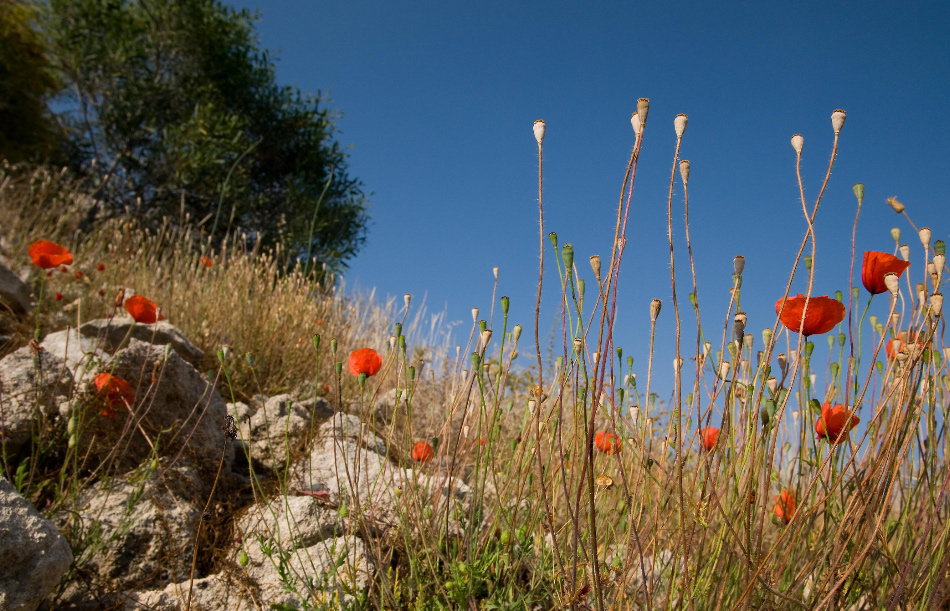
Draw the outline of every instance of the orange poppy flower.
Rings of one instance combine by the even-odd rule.
[[[717,444],[720,433],[720,429],[713,427],[707,427],[699,430],[699,435],[703,449],[708,452],[713,450]]]
[[[365,373],[368,377],[376,374],[380,369],[382,364],[382,360],[375,350],[368,348],[362,348],[351,352],[348,363],[350,372],[356,376]]]
[[[792,493],[787,490],[783,490],[780,494],[775,497],[777,502],[773,509],[773,513],[786,524],[790,522],[795,512],[796,506],[796,501]]]
[[[213,265],[213,260],[208,257],[201,257],[199,260],[199,264],[204,266],[207,267],[212,267]]]
[[[106,291],[102,289],[101,288],[98,292],[99,296],[101,297],[105,297],[106,293]]]
[[[910,263],[888,253],[869,251],[865,251],[863,260],[862,273],[862,281],[865,288],[873,295],[884,293],[888,291],[883,277],[888,273],[895,273],[899,276],[909,267]]]
[[[103,372],[94,377],[93,381],[97,394],[103,399],[105,404],[101,415],[111,418],[115,416],[115,408],[133,404],[135,399],[135,394],[129,383],[120,377]]]
[[[603,453],[608,454],[619,453],[621,449],[620,441],[617,435],[603,431],[595,433],[594,444]]]
[[[325,394],[328,394],[330,391],[330,386],[327,384],[323,384],[322,387],[322,389]]]
[[[807,311],[805,311],[805,298],[801,293],[796,296],[787,298],[784,303],[784,311],[782,308],[783,300],[779,299],[776,303],[776,313],[781,312],[781,321],[790,331],[799,332],[806,336],[826,333],[843,320],[846,314],[846,309],[843,303],[827,296],[812,296],[808,301]],[[804,324],[802,322],[804,310]]]
[[[907,332],[901,332],[901,333],[885,341],[885,349],[888,360],[896,359],[899,352],[908,349],[908,344],[904,341],[904,337],[902,334]],[[916,340],[909,340],[912,343]]]
[[[105,266],[103,263],[99,263],[97,267],[97,271],[101,272],[105,270]]]
[[[58,292],[56,292],[54,297],[56,301],[60,301],[64,298],[63,297],[62,293]]]
[[[36,241],[29,247],[28,252],[33,264],[44,269],[52,269],[62,265],[70,265],[73,261],[72,254],[64,247],[56,243],[48,241]]]
[[[61,265],[59,269],[59,271],[64,273],[68,271],[68,269],[66,265]]]
[[[411,456],[413,460],[424,464],[429,461],[434,457],[434,449],[427,441],[417,441],[412,448]]]
[[[158,314],[156,304],[150,300],[140,295],[135,295],[125,300],[124,307],[137,323],[144,324],[152,324],[160,320],[164,320],[164,316]]]
[[[821,410],[821,415],[816,424],[817,439],[826,439],[835,446],[847,439],[848,432],[861,421],[857,416],[842,405],[836,405],[832,407],[830,403],[823,403]]]

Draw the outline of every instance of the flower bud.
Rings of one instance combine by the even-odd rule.
[[[679,164],[679,168],[681,176],[684,186],[688,184],[690,169],[690,162],[687,160],[681,160]]]
[[[846,118],[846,112],[841,109],[836,109],[833,113],[831,117],[833,127],[835,135],[837,136],[842,128],[845,122]]]
[[[685,131],[688,122],[688,118],[686,114],[678,114],[674,120],[674,127],[677,138],[681,138]]]
[[[593,271],[599,284],[601,281],[601,261],[599,255],[592,255],[590,258],[590,264]]]
[[[864,185],[861,183],[856,183],[853,187],[853,192],[858,202],[858,205],[861,206],[863,202],[863,199],[865,191]]]
[[[545,134],[545,122],[542,120],[538,120],[534,122],[533,129],[536,140],[539,145],[541,144],[544,138]]]
[[[904,261],[910,261],[910,248],[908,244],[904,244],[899,247],[899,251]]]
[[[892,296],[896,297],[898,293],[899,289],[899,277],[895,272],[890,272],[884,275],[884,279],[885,285],[892,295]]]
[[[791,139],[791,143],[796,153],[800,155],[802,153],[803,145],[804,140],[802,134],[795,134]]]
[[[904,212],[905,206],[894,197],[887,198],[886,202],[896,213],[900,213]]]
[[[892,228],[890,232],[891,234],[892,239],[896,242],[894,243],[899,245],[900,241],[901,233],[900,229],[895,227],[896,228]]]
[[[660,313],[662,304],[661,300],[657,299],[652,299],[650,306],[650,316],[651,322],[655,323]]]
[[[919,234],[920,240],[925,249],[929,247],[931,240],[931,230],[926,227],[919,229]]]
[[[646,123],[649,110],[649,98],[639,98],[637,102],[637,113],[639,117],[641,129],[641,134]]]

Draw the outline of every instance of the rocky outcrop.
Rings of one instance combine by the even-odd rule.
[[[181,358],[195,366],[199,365],[205,354],[191,342],[180,329],[166,321],[159,321],[153,324],[137,324],[130,316],[98,319],[85,323],[79,328],[79,332],[83,337],[92,339],[99,348],[111,354],[121,347],[128,345],[130,339],[157,345],[170,345]]]
[[[17,316],[24,316],[32,310],[32,304],[29,287],[12,271],[0,262],[0,306],[10,312]]]
[[[0,446],[8,456],[14,455],[21,447],[45,428],[53,425],[60,416],[68,411],[70,395],[73,387],[72,375],[62,359],[45,350],[37,350],[26,345],[0,360],[0,424]]]
[[[32,505],[21,496],[6,479],[0,477],[0,566],[0,609],[11,611],[33,611],[42,603],[59,583],[74,559],[68,542],[52,523],[44,518]]]
[[[311,438],[317,427],[332,416],[333,412],[327,401],[321,398],[310,401],[306,404],[297,403],[291,395],[283,394],[266,399],[255,409],[242,402],[228,405],[228,410],[238,422],[240,443],[245,446],[252,459],[270,469],[283,469],[291,455],[304,452],[307,440]]]

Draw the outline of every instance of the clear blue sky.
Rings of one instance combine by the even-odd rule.
[[[645,379],[650,299],[663,299],[656,368],[664,398],[672,378],[672,312],[665,205],[675,140],[672,121],[678,112],[690,115],[681,156],[691,161],[690,224],[699,277],[699,297],[708,334],[720,337],[735,254],[747,257],[742,304],[759,347],[762,329],[774,323],[774,304],[783,289],[805,227],[794,171],[793,133],[803,133],[805,194],[815,200],[832,144],[831,111],[848,110],[837,162],[817,219],[816,295],[847,291],[854,182],[864,182],[867,193],[858,232],[858,271],[862,250],[893,251],[889,228],[898,226],[913,249],[913,280],[922,281],[922,248],[909,226],[883,203],[892,194],[905,203],[917,226],[930,225],[935,239],[949,240],[947,189],[950,164],[950,3],[856,2],[613,3],[523,2],[329,2],[242,0],[233,5],[260,10],[260,42],[278,58],[278,81],[333,98],[329,105],[340,112],[338,140],[350,147],[350,168],[370,195],[372,222],[366,246],[351,263],[346,284],[398,296],[407,292],[461,322],[467,338],[471,307],[490,309],[493,266],[500,266],[499,295],[510,295],[512,320],[525,326],[521,362],[527,365],[538,271],[537,163],[532,121],[545,119],[545,229],[574,244],[579,269],[592,289],[589,255],[609,256],[619,191],[633,138],[629,120],[638,97],[650,97],[651,107],[636,186],[621,283],[616,342],[636,358],[634,369]],[[686,356],[692,353],[695,329],[687,297],[690,280],[684,240],[682,188],[678,176],[674,200],[674,233]],[[549,334],[559,293],[554,265],[546,270],[542,336]],[[796,278],[792,291],[804,290],[804,278]],[[546,268],[554,257],[546,240]],[[815,338],[818,349],[828,350],[824,338]],[[885,310],[882,297],[871,311]]]

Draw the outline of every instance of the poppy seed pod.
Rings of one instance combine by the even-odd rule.
[[[638,113],[634,112],[631,118],[631,125],[635,134],[635,138],[639,138],[641,134],[641,123],[640,118]]]
[[[895,298],[898,294],[899,288],[899,277],[895,272],[890,272],[884,275],[884,282],[887,289]]]
[[[590,264],[595,276],[599,284],[601,281],[601,261],[599,255],[592,255],[590,258]]]
[[[583,345],[583,341],[582,339],[578,337],[573,340],[573,344],[575,352],[580,353]]]
[[[487,346],[490,340],[492,335],[492,331],[486,329],[480,333],[480,337],[481,349],[484,350]]]
[[[742,339],[744,335],[745,326],[747,321],[747,314],[740,312],[735,315],[734,320],[734,329],[735,335],[737,339]]]
[[[926,227],[919,229],[919,237],[922,244],[925,248],[929,248],[931,240],[931,230]]]
[[[865,193],[864,185],[861,183],[856,183],[852,188],[854,194],[858,202],[858,205],[861,206],[863,202],[864,193]]]
[[[680,113],[676,116],[674,120],[674,126],[675,132],[678,138],[682,137],[685,131],[688,121],[688,115]]]
[[[804,140],[802,134],[794,134],[791,139],[791,143],[796,153],[800,155],[802,152]]]
[[[943,295],[940,293],[935,293],[930,296],[930,308],[934,316],[937,317],[941,315],[942,308],[943,302]]]
[[[542,120],[536,120],[533,125],[533,129],[536,140],[539,145],[541,144],[544,138],[545,134],[545,122]]]
[[[682,160],[679,164],[680,173],[685,187],[688,183],[690,170],[690,162],[687,160]]]
[[[600,351],[596,351],[592,353],[592,360],[595,367],[599,364],[600,356]]]
[[[674,358],[673,362],[674,368],[674,372],[679,372],[683,364],[684,360],[681,358]]]
[[[846,119],[846,112],[841,109],[836,109],[831,116],[832,123],[835,135],[838,135],[844,124]]]
[[[744,270],[745,262],[745,258],[741,255],[737,255],[734,259],[734,269],[737,276],[741,277]]]
[[[746,348],[752,348],[754,344],[754,336],[751,334],[745,334],[743,337],[743,346]]]
[[[893,195],[892,197],[887,198],[886,202],[897,214],[904,212],[905,206],[895,198]]]
[[[892,238],[895,242],[898,246],[900,242],[901,232],[899,228],[892,228],[890,232]]]
[[[724,361],[720,363],[719,372],[719,377],[724,378],[728,376],[730,371],[731,365],[730,361]]]
[[[651,322],[656,322],[657,319],[661,310],[662,303],[660,299],[652,299],[650,306],[650,316]]]
[[[512,336],[515,343],[517,343],[517,342],[521,335],[522,331],[522,327],[519,323],[519,325],[515,325],[512,332]]]
[[[566,243],[562,249],[562,257],[564,262],[566,273],[571,273],[573,267],[574,255],[574,250],[572,244]]]
[[[493,275],[495,280],[499,279],[498,278],[498,273],[499,269],[496,265],[494,268],[493,266]]]
[[[641,133],[646,124],[649,110],[649,98],[639,98],[637,102],[637,113],[639,117],[641,129]]]
[[[471,311],[473,320],[474,325],[477,321],[478,314],[479,310],[477,307],[473,307]]]
[[[778,386],[778,382],[776,378],[770,376],[766,383],[768,388],[770,392],[774,394],[776,391]]]
[[[899,251],[902,257],[905,261],[909,261],[910,257],[910,248],[908,244],[904,244],[899,247]]]
[[[508,296],[502,296],[500,301],[502,310],[504,315],[507,316],[509,310],[510,304],[510,300]]]
[[[763,343],[766,347],[770,346],[771,340],[773,336],[773,333],[771,329],[764,329],[762,332]]]

